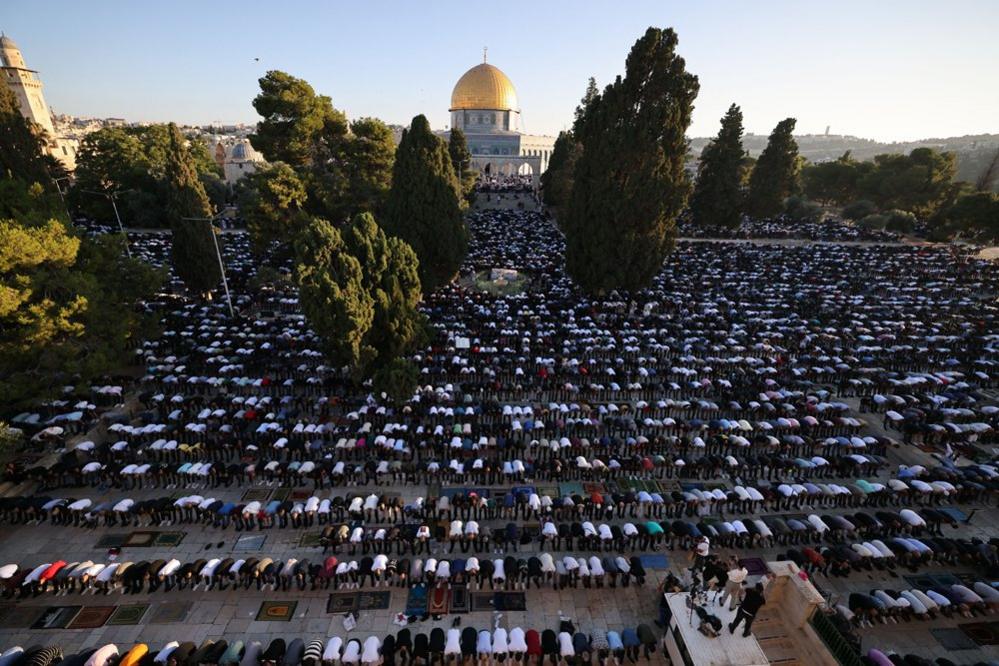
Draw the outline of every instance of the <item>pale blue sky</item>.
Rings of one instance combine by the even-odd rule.
[[[742,105],[747,131],[766,133],[784,116],[798,117],[798,132],[821,133],[828,124],[834,132],[889,141],[999,131],[999,0],[732,1],[535,0],[440,2],[376,1],[344,2],[243,0],[239,2],[4,0],[0,5],[0,28],[19,44],[29,67],[40,70],[48,103],[57,111],[78,115],[196,123],[257,121],[250,102],[257,90],[257,78],[269,69],[281,69],[307,80],[351,116],[372,115],[393,123],[407,123],[414,114],[425,113],[436,128],[445,126],[451,86],[465,70],[481,61],[482,46],[489,45],[489,61],[504,70],[515,83],[528,132],[554,133],[566,126],[591,74],[602,86],[623,70],[627,50],[649,25],[675,27],[680,37],[679,51],[702,83],[690,135],[714,135],[720,117],[732,101]]]

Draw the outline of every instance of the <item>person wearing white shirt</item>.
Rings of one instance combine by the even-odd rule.
[[[377,636],[369,636],[364,642],[361,657],[361,663],[367,666],[374,666],[380,659],[380,652],[381,642]]]
[[[447,657],[455,657],[456,659],[461,655],[460,642],[460,630],[456,628],[451,628],[447,630],[444,654]]]
[[[494,570],[491,581],[491,589],[494,589],[496,584],[499,583],[501,588],[505,586],[506,576],[504,565],[504,561],[502,558],[498,558],[493,561],[494,566]]]
[[[519,627],[514,627],[509,631],[508,650],[516,663],[521,663],[526,655],[527,648],[525,631]]]
[[[494,659],[500,664],[504,663],[509,651],[509,644],[508,633],[506,629],[498,626],[493,633],[492,640],[492,651]]]

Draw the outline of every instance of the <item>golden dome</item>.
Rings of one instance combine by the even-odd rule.
[[[518,110],[517,96],[512,82],[501,70],[487,63],[482,63],[470,69],[459,79],[452,92],[450,111],[461,110]]]

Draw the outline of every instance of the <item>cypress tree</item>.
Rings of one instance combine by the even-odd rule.
[[[471,153],[468,148],[466,136],[460,128],[453,128],[450,133],[448,143],[448,150],[454,170],[461,186],[462,196],[463,201],[470,204],[474,198],[474,188],[477,174],[471,167]]]
[[[445,141],[433,134],[425,117],[421,115],[414,117],[410,129],[404,130],[396,155],[392,179],[392,186],[387,200],[384,226],[386,233],[400,238],[410,245],[418,257],[420,281],[426,293],[450,281],[456,274],[467,251],[468,232],[463,219],[460,205],[461,191]]]
[[[37,127],[30,123],[21,115],[16,95],[3,81],[0,85],[0,177],[11,177],[20,179],[28,183],[38,182],[46,189],[51,189],[51,181],[45,169],[45,160],[42,152],[44,143]]]
[[[547,169],[541,176],[542,197],[545,204],[550,207],[559,208],[566,204],[572,191],[573,177],[575,166],[581,152],[581,147],[574,139],[572,133],[563,131],[559,135],[555,141]]]
[[[739,106],[732,104],[721,122],[721,128],[716,139],[707,145],[702,152],[698,169],[698,175],[691,201],[690,210],[695,222],[702,225],[735,227],[739,225],[742,200],[741,171],[745,152],[742,147],[743,117]]]
[[[178,276],[192,292],[207,294],[221,281],[221,273],[212,236],[216,231],[210,221],[212,210],[202,183],[198,177],[184,138],[172,122],[169,126],[170,137],[165,167],[167,193],[166,198],[166,213],[172,227],[172,264]]]
[[[325,353],[338,365],[356,368],[360,363],[364,346],[363,339],[370,328],[374,315],[374,300],[365,288],[361,262],[347,251],[341,232],[331,222],[313,217],[295,240],[296,260],[295,275],[299,288],[300,303],[310,325],[322,339]]]
[[[798,147],[793,135],[796,122],[795,118],[787,118],[779,123],[773,131],[751,174],[747,202],[747,212],[756,217],[768,217],[776,215],[783,211],[785,199],[797,191],[800,166],[798,158]]]
[[[572,192],[562,226],[566,236],[566,268],[584,290],[597,293],[619,288],[633,290],[645,287],[660,270],[664,259],[675,243],[675,218],[684,206],[692,186],[683,168],[688,145],[685,137],[698,87],[697,77],[687,72],[683,59],[676,54],[677,37],[673,30],[649,28],[633,47],[627,59],[625,78],[619,77],[590,103],[575,136],[583,148],[575,170]]]
[[[406,243],[397,238],[386,236],[369,212],[357,216],[341,230],[323,219],[310,219],[296,241],[296,275],[303,309],[311,326],[322,338],[325,350],[338,365],[350,367],[357,375],[367,376],[411,349],[424,331],[424,317],[418,310],[421,293],[416,255]]]

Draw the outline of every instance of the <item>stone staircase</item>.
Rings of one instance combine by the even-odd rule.
[[[802,655],[799,647],[792,637],[788,636],[784,625],[780,619],[776,609],[769,609],[765,606],[760,611],[752,627],[752,631],[760,646],[771,664],[780,664],[784,666],[802,666],[805,662],[801,660]]]

